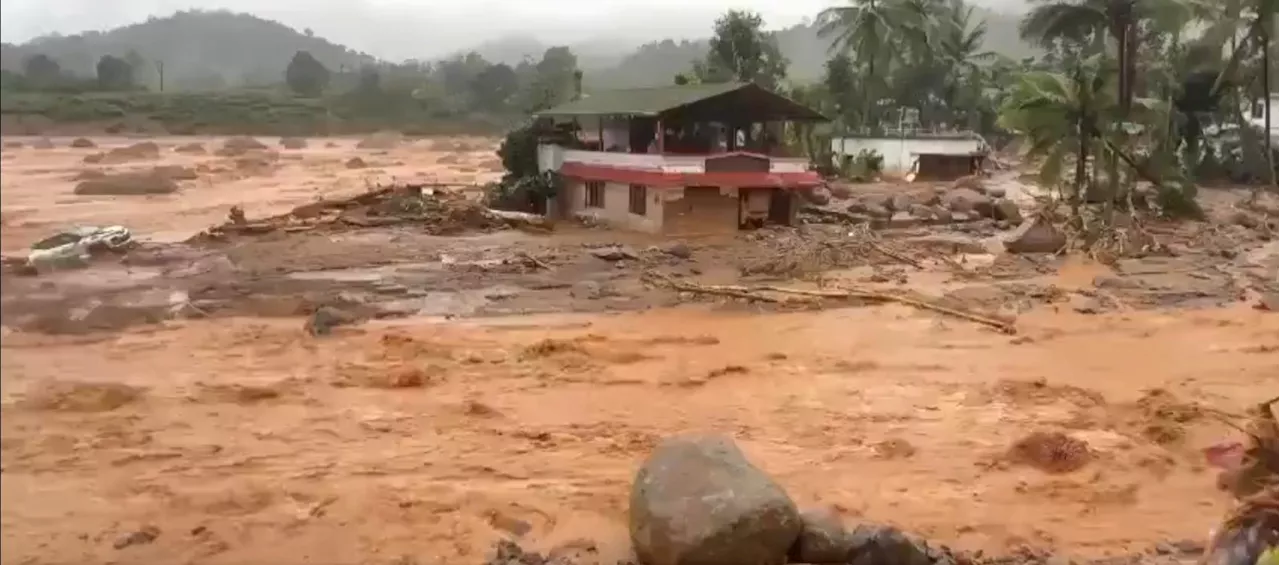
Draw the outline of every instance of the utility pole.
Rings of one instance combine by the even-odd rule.
[[[161,60],[156,60],[154,64],[158,74],[159,86],[159,91],[164,93],[164,62]]]

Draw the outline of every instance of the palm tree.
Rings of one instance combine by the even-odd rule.
[[[944,97],[950,107],[959,109],[960,105],[956,101],[961,83],[967,82],[973,103],[980,98],[984,83],[981,63],[992,62],[996,56],[995,52],[982,50],[987,34],[987,26],[985,21],[972,22],[974,8],[962,0],[950,0],[943,15],[938,22],[938,45],[941,56],[948,67]],[[976,108],[969,107],[966,113],[972,114]]]
[[[1189,7],[1180,0],[1040,0],[1020,23],[1020,34],[1024,39],[1048,47],[1060,40],[1085,46],[1108,36],[1115,45],[1119,70],[1117,98],[1122,114],[1126,115],[1136,94],[1134,86],[1138,50],[1137,32],[1141,23],[1151,21],[1162,27],[1171,27],[1177,24],[1167,22],[1186,22]]]
[[[1079,207],[1095,180],[1089,164],[1097,158],[1114,158],[1125,163],[1143,177],[1160,186],[1159,172],[1150,171],[1123,149],[1125,132],[1110,125],[1118,122],[1123,111],[1114,93],[1118,81],[1101,56],[1096,55],[1071,61],[1069,74],[1035,70],[1024,74],[1014,86],[1001,109],[1000,125],[1024,138],[1028,156],[1043,159],[1040,171],[1041,182],[1062,187],[1062,175],[1069,162],[1074,168],[1068,198],[1075,218],[1079,219]],[[1140,109],[1158,109],[1162,105],[1149,99],[1134,99],[1134,105]]]
[[[821,11],[816,18],[819,37],[832,39],[831,51],[847,51],[852,53],[856,64],[865,71],[866,86],[864,100],[863,125],[874,125],[875,119],[871,112],[876,97],[872,93],[877,92],[887,70],[887,61],[893,33],[896,28],[896,9],[893,0],[850,0],[848,5],[828,8]]]
[[[1244,86],[1250,81],[1238,79],[1237,74],[1243,61],[1250,58],[1260,58],[1261,62],[1258,75],[1247,73],[1260,79],[1263,98],[1264,122],[1263,143],[1268,175],[1274,175],[1273,150],[1271,132],[1272,32],[1276,27],[1277,5],[1274,0],[1215,0],[1196,4],[1199,14],[1212,23],[1202,38],[1204,42],[1213,45],[1229,45],[1231,49],[1227,62],[1214,84],[1213,93],[1217,94],[1234,82]],[[1270,176],[1270,184],[1275,185],[1275,176]]]

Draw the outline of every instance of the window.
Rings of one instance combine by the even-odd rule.
[[[638,215],[646,215],[647,203],[647,187],[643,185],[638,185],[634,184],[630,185],[629,200],[629,209],[630,213]]]
[[[585,186],[585,207],[592,208],[604,208],[604,182],[588,181]]]

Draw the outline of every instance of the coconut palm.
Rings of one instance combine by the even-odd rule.
[[[1020,34],[1024,39],[1049,47],[1059,40],[1083,45],[1096,44],[1104,38],[1110,38],[1115,45],[1119,73],[1117,85],[1117,99],[1123,116],[1127,113],[1136,95],[1134,84],[1137,63],[1138,31],[1142,24],[1151,22],[1160,27],[1174,27],[1187,21],[1189,6],[1181,0],[1038,0],[1037,4],[1020,23]]]
[[[948,107],[957,108],[962,106],[957,101],[963,89],[970,100],[965,112],[973,115],[977,100],[981,98],[984,85],[983,64],[995,62],[995,52],[982,49],[987,33],[986,21],[973,21],[973,8],[963,0],[950,0],[943,15],[937,23],[938,48],[947,67],[943,98],[947,101]]]
[[[819,37],[832,39],[831,50],[851,52],[857,67],[863,72],[863,80],[866,84],[865,89],[863,119],[866,125],[874,125],[875,116],[871,113],[877,98],[873,93],[879,92],[887,74],[893,34],[896,27],[897,10],[894,0],[850,0],[847,5],[828,8],[820,12],[816,19]]]
[[[1276,26],[1277,4],[1274,0],[1207,0],[1194,4],[1200,16],[1211,23],[1203,38],[1204,42],[1213,45],[1226,45],[1230,47],[1230,54],[1213,87],[1215,95],[1233,84],[1244,87],[1250,82],[1247,77],[1255,77],[1260,80],[1263,99],[1264,121],[1263,144],[1268,174],[1274,175],[1273,150],[1271,139],[1271,88],[1273,68],[1272,33]],[[1249,59],[1260,60],[1256,74],[1252,69],[1241,69]],[[1276,180],[1271,176],[1271,185]]]

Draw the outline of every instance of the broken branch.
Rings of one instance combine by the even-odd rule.
[[[851,288],[836,290],[820,290],[800,289],[771,286],[746,287],[733,285],[705,285],[675,280],[668,276],[656,273],[645,273],[646,277],[670,288],[684,292],[725,296],[785,304],[785,299],[762,293],[774,293],[789,296],[801,296],[811,299],[859,299],[885,303],[886,302],[896,303],[951,316],[988,326],[1007,334],[1016,334],[1016,329],[1012,321],[979,314],[911,297],[871,290]]]

